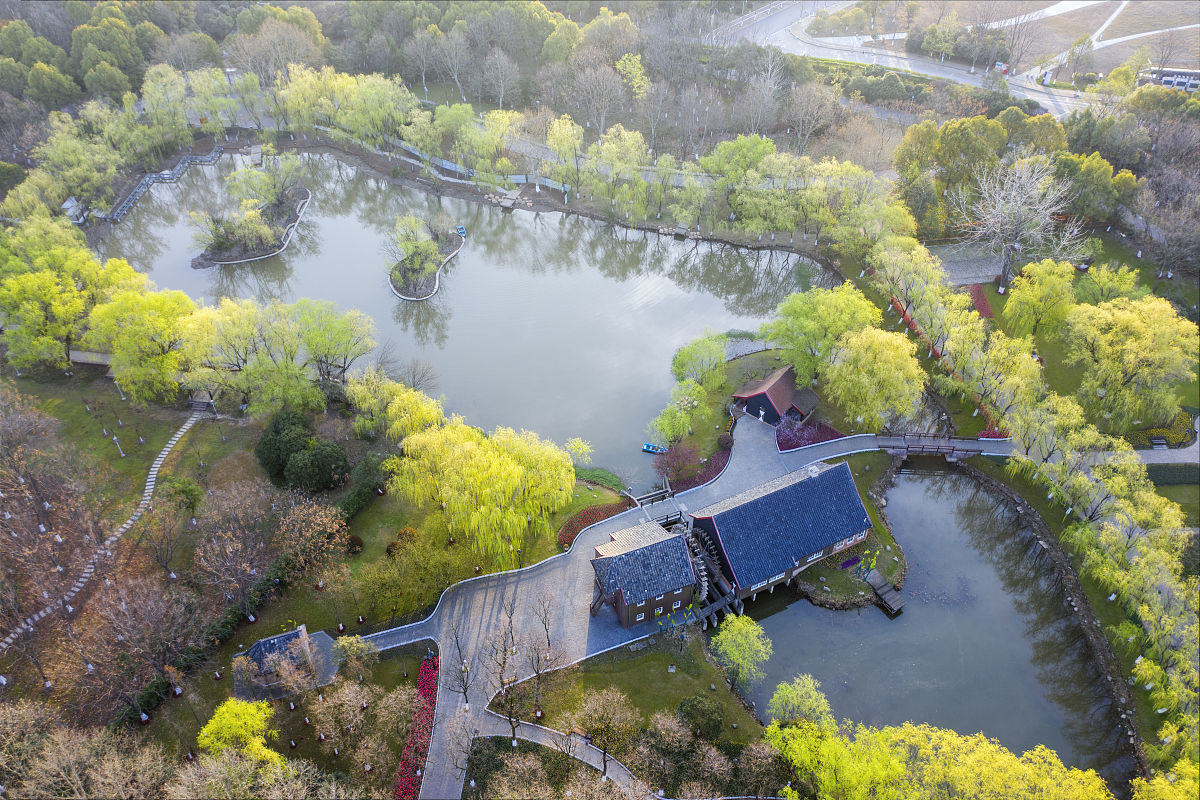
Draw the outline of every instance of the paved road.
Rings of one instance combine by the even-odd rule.
[[[850,3],[824,3],[802,2],[785,8],[737,32],[739,37],[765,45],[774,45],[789,53],[868,64],[875,64],[905,70],[981,87],[984,75],[982,71],[971,73],[967,67],[903,53],[861,47],[856,37],[817,38],[809,35],[803,30],[817,9],[839,7]],[[1064,117],[1074,109],[1086,106],[1089,101],[1086,97],[1076,98],[1075,93],[1036,86],[1031,77],[1022,75],[1010,79],[1009,90],[1016,96],[1033,98],[1056,117]]]
[[[868,435],[848,437],[781,454],[777,451],[774,428],[751,418],[742,418],[735,430],[735,446],[727,469],[713,482],[682,493],[649,513],[635,508],[589,528],[579,536],[570,552],[524,569],[468,580],[446,590],[430,618],[414,624],[385,631],[366,637],[382,650],[430,639],[437,641],[445,667],[438,691],[435,726],[420,796],[426,800],[460,797],[463,777],[454,757],[453,727],[446,723],[455,716],[465,715],[470,729],[491,730],[495,723],[487,718],[486,705],[496,690],[487,680],[485,656],[490,638],[505,628],[504,601],[516,599],[516,612],[513,619],[517,640],[544,636],[535,608],[539,597],[552,596],[555,606],[551,635],[562,664],[569,664],[646,637],[658,630],[650,623],[624,630],[608,608],[594,617],[590,614],[594,575],[589,562],[595,546],[610,539],[608,534],[675,509],[686,511],[700,508],[817,461],[851,453],[903,445],[905,438]],[[463,708],[461,693],[447,681],[448,672],[461,661],[465,661],[472,680],[468,690],[469,710]],[[957,440],[972,451],[1008,454],[1008,442]],[[461,657],[453,642],[452,629],[456,623],[462,648]],[[529,677],[531,670],[521,669],[519,677]]]

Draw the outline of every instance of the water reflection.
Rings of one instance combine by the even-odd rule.
[[[926,722],[968,733],[982,731],[1018,753],[1041,743],[1057,751],[1066,764],[1095,768],[1116,786],[1126,785],[1135,765],[1117,733],[1117,717],[1103,678],[1096,671],[1082,631],[1035,539],[1013,512],[967,476],[917,459],[918,472],[902,473],[888,494],[887,512],[909,561],[906,611],[892,622],[875,608],[839,613],[816,608],[789,593],[749,606],[776,644],[766,679],[752,695],[762,709],[777,683],[807,671],[821,680],[837,715],[876,724]]]
[[[669,367],[675,349],[706,330],[756,329],[790,291],[833,282],[822,268],[789,254],[683,241],[561,213],[502,212],[497,208],[402,186],[326,154],[303,155],[304,182],[314,197],[290,247],[278,257],[238,266],[198,271],[189,266],[196,253],[187,212],[231,207],[223,178],[243,163],[239,158],[224,158],[212,167],[192,167],[177,184],[155,186],[102,246],[106,255],[124,255],[164,286],[212,303],[224,295],[291,301],[306,295],[369,313],[402,357],[418,356],[437,364],[449,409],[486,428],[501,424],[528,428],[559,441],[578,435],[593,442],[595,463],[614,469],[630,486],[646,487],[654,481],[650,459],[639,454],[647,424],[668,400],[673,382]],[[443,271],[441,292],[431,301],[409,304],[389,292],[381,246],[397,215],[440,213],[468,229],[467,244]],[[538,387],[534,402],[527,387]]]

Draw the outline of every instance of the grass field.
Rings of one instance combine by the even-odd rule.
[[[1120,6],[1116,0],[1107,0],[1104,2],[1070,12],[1039,20],[1034,23],[1036,33],[1028,55],[1022,64],[1022,68],[1027,68],[1033,65],[1039,57],[1056,55],[1069,49],[1080,36],[1093,33]]]
[[[1128,4],[1104,32],[1103,39],[1110,40],[1137,33],[1200,23],[1200,6],[1188,0],[1139,0]],[[1182,46],[1179,49],[1182,56],[1189,48]]]
[[[575,668],[563,671],[544,699],[545,726],[561,730],[568,728],[570,713],[577,709],[584,691],[613,687],[626,694],[647,724],[653,714],[662,711],[673,712],[683,698],[699,694],[712,696],[722,704],[725,718],[725,739],[745,744],[760,737],[762,728],[727,687],[723,674],[705,659],[700,632],[689,627],[686,648],[681,654],[677,631],[669,640],[661,634],[653,636],[654,643],[637,650],[625,647],[588,659]],[[668,671],[671,664],[677,665],[674,672]]]
[[[57,439],[71,452],[71,460],[90,481],[93,491],[107,500],[102,506],[104,517],[110,521],[124,520],[141,494],[150,466],[175,431],[187,418],[187,411],[140,405],[122,399],[114,383],[104,376],[104,367],[76,367],[70,378],[55,370],[41,370],[25,373],[21,378],[2,379],[32,401],[37,408],[58,421]],[[118,438],[125,457],[120,456],[114,436]]]
[[[1187,517],[1186,524],[1193,527],[1200,526],[1200,486],[1193,484],[1185,484],[1182,485],[1156,486],[1156,493],[1173,501],[1180,505]]]
[[[1152,53],[1162,46],[1162,42],[1166,35],[1148,36],[1096,50],[1094,56],[1094,69],[1099,72],[1108,73],[1128,60],[1141,49],[1146,48]],[[1180,39],[1179,43],[1173,46],[1174,52],[1170,60],[1171,66],[1194,69],[1200,67],[1200,28],[1178,32]]]

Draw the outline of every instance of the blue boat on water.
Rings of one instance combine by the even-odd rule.
[[[462,225],[458,225],[456,228],[456,232],[461,236],[465,237],[466,233],[466,228]]]
[[[667,448],[650,443],[643,443],[642,447],[642,451],[646,453],[657,454],[662,454],[667,452]]]

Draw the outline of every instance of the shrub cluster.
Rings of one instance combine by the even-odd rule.
[[[564,523],[558,534],[557,541],[565,550],[569,547],[579,533],[587,527],[624,511],[633,505],[626,498],[618,502],[605,505],[593,506],[582,510],[574,515]]]
[[[347,456],[343,447],[335,442],[314,438],[309,421],[297,411],[285,410],[275,416],[256,445],[255,455],[273,482],[312,493],[325,490],[343,483],[349,471]]]

